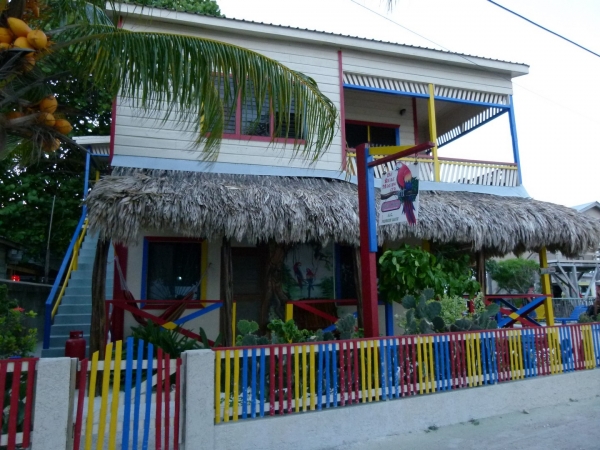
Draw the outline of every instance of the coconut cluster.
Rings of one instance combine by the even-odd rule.
[[[13,48],[29,49],[32,52],[27,53],[24,57],[26,61],[25,70],[29,72],[36,64],[35,54],[44,50],[50,45],[50,41],[44,32],[40,30],[33,30],[22,20],[10,16],[7,20],[8,28],[0,27],[0,52]],[[65,119],[54,116],[58,106],[58,102],[53,94],[41,100],[37,105],[33,105],[26,108],[25,112],[17,111],[8,112],[5,115],[6,120],[10,121],[34,114],[37,115],[37,121],[45,126],[50,127],[65,135],[69,134],[72,130],[71,124]],[[60,145],[60,141],[54,138],[42,144],[43,150],[50,152],[57,150]]]
[[[44,32],[40,30],[32,30],[23,20],[13,17],[7,18],[8,28],[0,27],[0,52],[13,48],[28,49],[32,51],[25,55],[26,66],[26,70],[30,70],[36,65],[36,53],[45,49],[50,45],[50,41]]]

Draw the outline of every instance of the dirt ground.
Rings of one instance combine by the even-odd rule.
[[[532,450],[563,449],[567,450],[590,449],[600,449],[600,393],[591,393],[590,399],[561,404],[551,408],[526,409],[522,412],[503,415],[439,428],[431,427],[431,429],[402,434],[351,446],[344,445],[344,450],[440,450],[444,449],[477,450],[523,449]]]

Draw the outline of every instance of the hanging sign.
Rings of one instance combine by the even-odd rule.
[[[396,223],[407,223],[414,226],[417,222],[419,209],[419,166],[415,163],[411,163],[405,164],[398,161],[396,164],[396,169],[387,173],[383,179],[381,190],[380,215],[380,225],[388,225]]]

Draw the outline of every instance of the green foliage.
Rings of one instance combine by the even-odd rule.
[[[586,313],[582,313],[579,317],[577,321],[579,323],[585,323],[600,322],[600,314],[599,314],[595,316],[591,316]]]
[[[195,350],[203,348],[203,344],[198,341],[189,338],[177,332],[177,329],[171,330],[167,330],[162,327],[150,322],[145,326],[132,327],[132,336],[136,339],[136,343],[134,347],[137,347],[138,340],[142,340],[146,343],[152,343],[154,347],[154,356],[156,356],[159,347],[173,358],[179,357],[183,352],[190,350]]]
[[[494,319],[500,309],[498,305],[494,303],[489,305],[482,311],[458,320],[449,326],[450,331],[470,331],[494,329],[497,328],[497,323]]]
[[[440,315],[441,311],[441,307],[440,303],[432,300],[434,293],[433,289],[424,289],[418,299],[411,295],[406,295],[402,300],[402,305],[407,309],[406,318],[406,323],[404,324],[405,334],[430,334],[436,332],[441,332],[445,331],[445,325],[444,321]]]
[[[357,321],[353,314],[348,314],[340,318],[336,323],[336,327],[340,335],[340,339],[345,340],[350,339],[354,337],[356,333],[356,327]]]
[[[267,329],[271,332],[271,341],[274,343],[299,343],[308,341],[313,335],[311,332],[305,329],[300,330],[293,320],[290,320],[286,322],[280,319],[274,319],[267,325]]]
[[[81,214],[81,204],[84,180],[85,159],[81,152],[60,149],[52,158],[45,158],[30,166],[24,165],[18,155],[0,161],[0,235],[24,246],[27,251],[25,258],[40,261],[44,260],[53,199],[56,194],[56,199],[50,247],[51,256],[61,257],[65,252]]]
[[[177,11],[188,12],[219,17],[222,17],[219,6],[216,1],[212,0],[136,0],[132,3],[149,7],[155,7],[168,9]],[[130,3],[128,0],[124,3]]]
[[[432,289],[435,296],[468,294],[472,296],[480,289],[479,283],[473,279],[473,273],[470,267],[468,255],[462,254],[450,256],[442,255],[438,258],[432,254],[418,247],[405,245],[396,250],[388,250],[379,258],[379,281],[380,289],[387,301],[394,301],[399,302],[407,295],[418,295],[426,289]]]
[[[439,302],[441,306],[441,316],[448,327],[449,326],[456,321],[465,317],[468,313],[467,299],[461,296],[455,296],[443,295]],[[476,297],[472,300],[474,304],[475,313],[480,313],[484,311],[486,307],[483,301],[483,295],[479,292]]]
[[[323,278],[319,285],[321,292],[321,297],[328,299],[332,299],[335,298],[334,291],[334,282],[333,275],[329,277]]]
[[[259,336],[256,334],[259,330],[259,326],[257,322],[244,320],[241,320],[237,323],[236,330],[238,334],[236,337],[236,346],[248,346],[265,345],[269,344],[269,340],[263,336]]]
[[[498,284],[498,292],[503,291],[509,294],[524,293],[528,292],[528,289],[535,284],[537,275],[540,269],[539,264],[535,261],[519,258],[515,258],[501,261],[491,260],[486,261],[486,269],[490,276]]]
[[[26,357],[31,355],[35,348],[37,340],[37,330],[34,328],[29,328],[24,325],[24,320],[28,317],[34,317],[37,315],[32,311],[26,312],[18,306],[17,301],[8,299],[8,289],[6,285],[0,285],[0,359],[6,359],[15,356]]]

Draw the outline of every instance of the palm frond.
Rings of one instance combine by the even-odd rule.
[[[254,97],[257,113],[268,98],[270,112],[279,111],[275,118],[275,130],[289,130],[288,116],[293,104],[295,109],[295,125],[294,154],[300,153],[306,158],[316,160],[329,145],[335,134],[337,114],[335,106],[319,89],[314,80],[258,53],[233,45],[209,39],[165,33],[134,32],[117,28],[113,25],[77,24],[62,29],[52,35],[55,40],[64,44],[55,46],[54,53],[69,52],[73,60],[72,70],[92,79],[97,88],[104,89],[129,101],[133,107],[154,113],[164,122],[175,119],[181,122],[182,129],[196,133],[196,146],[201,146],[206,159],[214,160],[218,153],[219,144],[224,128],[224,105],[235,104],[239,96],[243,102]]]

